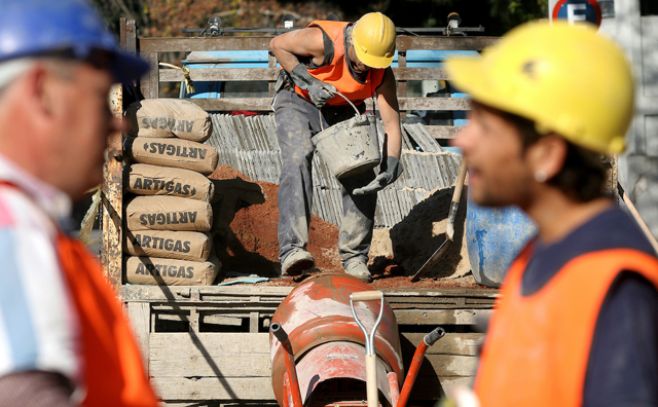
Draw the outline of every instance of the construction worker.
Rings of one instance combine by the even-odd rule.
[[[123,130],[123,124],[110,113],[107,95],[113,82],[136,80],[148,70],[147,62],[121,50],[92,7],[83,0],[13,0],[3,2],[0,25],[0,406],[154,406],[158,403],[144,368],[139,350],[116,294],[105,279],[98,262],[81,243],[70,236],[69,221],[71,202],[102,181],[102,168],[107,135]]]
[[[648,240],[630,216],[605,192],[606,175],[602,155],[619,154],[625,149],[625,135],[633,116],[634,85],[629,64],[620,49],[590,26],[544,21],[527,23],[513,30],[477,58],[457,57],[445,65],[455,85],[472,96],[469,121],[453,143],[462,150],[469,170],[469,195],[477,204],[495,207],[517,204],[535,223],[539,232],[513,262],[503,283],[500,299],[491,319],[473,389],[482,406],[658,406],[658,260]]]
[[[395,77],[390,67],[395,53],[395,27],[392,21],[382,13],[373,12],[364,15],[355,23],[332,21],[313,21],[307,27],[277,36],[270,43],[270,50],[283,68],[273,103],[276,118],[277,134],[283,163],[281,172],[278,201],[280,214],[278,234],[283,275],[297,275],[314,266],[314,259],[306,249],[311,211],[313,186],[311,174],[311,166],[314,150],[311,137],[323,128],[353,117],[356,112],[335,92],[340,92],[356,105],[362,113],[365,109],[364,100],[375,96],[386,135],[385,146],[378,176],[372,171],[341,180],[343,212],[340,223],[339,250],[345,272],[365,281],[372,279],[366,264],[373,228],[377,192],[397,179],[400,173],[401,134]]]

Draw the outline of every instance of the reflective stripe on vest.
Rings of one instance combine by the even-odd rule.
[[[360,102],[372,96],[377,88],[382,82],[384,77],[385,69],[369,69],[365,83],[358,82],[350,72],[345,55],[345,40],[344,35],[345,29],[349,23],[345,22],[327,21],[317,20],[310,23],[307,27],[319,27],[326,33],[333,42],[334,52],[333,60],[329,64],[313,69],[309,70],[309,74],[318,79],[324,82],[332,85],[340,92],[353,102]],[[327,105],[343,105],[347,103],[341,96],[335,96],[327,102]],[[308,99],[307,92],[295,85],[295,91],[300,95]]]
[[[83,365],[82,380],[85,393],[82,405],[86,406],[147,407],[154,407],[159,405],[146,373],[138,346],[126,317],[114,291],[105,278],[99,263],[81,242],[66,235],[58,230],[56,241],[56,247],[61,269],[71,296],[78,323]],[[20,191],[19,187],[10,182],[0,180],[0,186],[10,187]]]
[[[637,272],[658,287],[658,259],[633,249],[615,249],[586,253],[571,260],[540,290],[528,296],[521,296],[522,277],[532,252],[529,245],[512,265],[501,291],[501,298],[492,317],[475,382],[475,391],[483,407],[512,406],[526,406],[541,407],[546,406],[575,407],[581,405],[591,345],[600,309],[611,286],[618,274],[624,270],[631,270]]]

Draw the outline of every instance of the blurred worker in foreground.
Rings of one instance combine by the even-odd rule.
[[[361,112],[365,111],[364,100],[375,96],[386,135],[380,170],[377,176],[372,171],[341,181],[343,213],[340,223],[339,250],[345,272],[368,282],[371,278],[366,263],[373,231],[377,192],[396,180],[400,173],[401,133],[395,77],[390,67],[395,53],[395,26],[388,17],[378,12],[364,14],[355,24],[335,21],[313,21],[305,28],[277,36],[270,42],[270,50],[283,68],[281,79],[278,83],[273,105],[282,160],[278,206],[280,213],[278,234],[283,275],[296,275],[313,266],[315,260],[306,249],[312,204],[313,186],[311,170],[314,151],[311,137],[329,126],[354,116],[355,112],[342,97],[336,95],[337,90],[355,103]]]
[[[108,94],[112,82],[136,80],[148,70],[147,62],[121,51],[94,11],[84,0],[15,0],[3,2],[0,23],[0,406],[157,406],[157,401],[144,369],[138,347],[116,295],[103,276],[99,263],[80,242],[69,236],[66,227],[73,199],[78,199],[90,188],[102,182],[102,167],[108,134],[123,130],[120,120],[112,117],[108,103]]]
[[[622,153],[625,146],[624,138],[633,114],[634,86],[630,67],[620,49],[589,26],[561,23],[531,22],[513,30],[479,57],[449,59],[446,67],[456,86],[473,97],[468,122],[453,144],[462,149],[469,171],[469,195],[476,203],[494,207],[517,204],[538,226],[538,233],[512,264],[501,289],[501,297],[490,322],[474,389],[482,406],[658,406],[658,262],[651,246],[633,220],[605,193],[606,176],[601,155]]]

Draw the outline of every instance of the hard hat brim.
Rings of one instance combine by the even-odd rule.
[[[115,49],[113,52],[114,58],[110,65],[110,71],[114,79],[119,82],[126,84],[128,84],[139,79],[149,71],[150,67],[149,63],[141,57],[119,49]]]
[[[481,103],[505,110],[504,99],[497,97],[490,81],[486,68],[483,63],[482,58],[478,57],[458,57],[450,58],[446,61],[445,66],[449,79],[454,87],[468,94],[471,99]],[[510,112],[514,114],[520,112]]]
[[[525,107],[510,102],[510,95],[506,95],[497,88],[494,78],[491,78],[490,71],[481,56],[475,57],[458,57],[450,58],[446,61],[445,66],[449,80],[455,88],[468,94],[471,99],[479,103],[510,113],[533,120],[539,128],[549,131],[555,131],[567,139],[585,148],[605,154],[617,154],[625,151],[625,144],[622,137],[620,142],[613,143],[604,147],[590,140],[581,138],[577,139],[569,135],[569,132],[545,120],[533,116],[532,111],[526,111]],[[531,105],[526,107],[530,109]]]
[[[379,57],[367,54],[361,50],[359,46],[354,46],[355,53],[359,61],[370,68],[379,69],[384,69],[389,67],[392,63],[394,56],[388,57]]]

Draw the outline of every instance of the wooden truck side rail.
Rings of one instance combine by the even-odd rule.
[[[272,36],[226,37],[165,38],[138,37],[135,22],[121,19],[120,41],[126,49],[138,52],[150,62],[152,69],[141,83],[141,93],[148,99],[160,97],[161,82],[181,82],[184,78],[181,70],[158,67],[163,53],[220,50],[266,50]],[[407,82],[426,79],[437,80],[448,79],[444,69],[407,67],[407,50],[480,50],[496,41],[497,37],[426,37],[401,35],[397,37],[398,65],[394,70],[398,84],[399,103],[402,113],[414,110],[449,111],[468,111],[468,102],[465,98],[439,97],[407,97]],[[123,238],[122,233],[122,160],[121,135],[113,135],[110,140],[109,158],[106,168],[103,192],[103,225],[102,262],[107,276],[116,288],[120,288],[122,271],[121,259]],[[271,101],[278,70],[274,57],[269,55],[267,68],[235,68],[191,69],[190,74],[192,81],[251,81],[256,80],[269,82],[269,97],[204,99],[186,99],[209,111],[230,111],[234,110],[271,111]],[[458,129],[454,126],[438,125],[427,125],[424,130],[437,139],[452,138]],[[121,92],[117,91],[113,98],[114,112],[120,116],[123,105]]]
[[[291,287],[235,286],[179,287],[122,285],[123,203],[123,165],[122,134],[110,137],[103,189],[103,230],[102,261],[105,272],[124,302],[141,346],[150,375],[163,400],[170,406],[213,400],[214,406],[220,400],[227,405],[275,405],[271,389],[270,364],[267,328],[274,310],[290,291]],[[438,400],[447,385],[469,383],[477,363],[477,346],[483,335],[472,329],[479,319],[490,313],[497,294],[495,290],[472,288],[435,290],[385,290],[387,301],[391,304],[399,324],[405,361],[420,338],[439,324],[447,328],[449,334],[428,351],[414,394],[416,400]],[[141,91],[146,98],[159,98],[162,83],[183,81],[183,73],[179,70],[158,67],[163,53],[174,52],[267,49],[271,37],[161,38],[139,38],[133,21],[122,20],[120,38],[124,48],[138,52],[149,61],[154,69],[141,81]],[[449,79],[442,68],[425,68],[407,67],[407,50],[480,50],[497,40],[490,37],[421,37],[399,36],[397,42],[399,67],[393,68],[397,78],[401,110],[468,110],[465,99],[445,97],[409,97],[408,81]],[[190,71],[192,81],[268,81],[269,97],[205,99],[187,99],[211,111],[249,110],[254,111],[270,111],[274,84],[278,71],[274,58],[270,55],[267,68],[242,68],[194,69]],[[434,138],[451,138],[457,130],[452,126],[426,126]],[[113,114],[121,115],[125,108],[120,87],[112,95]]]

